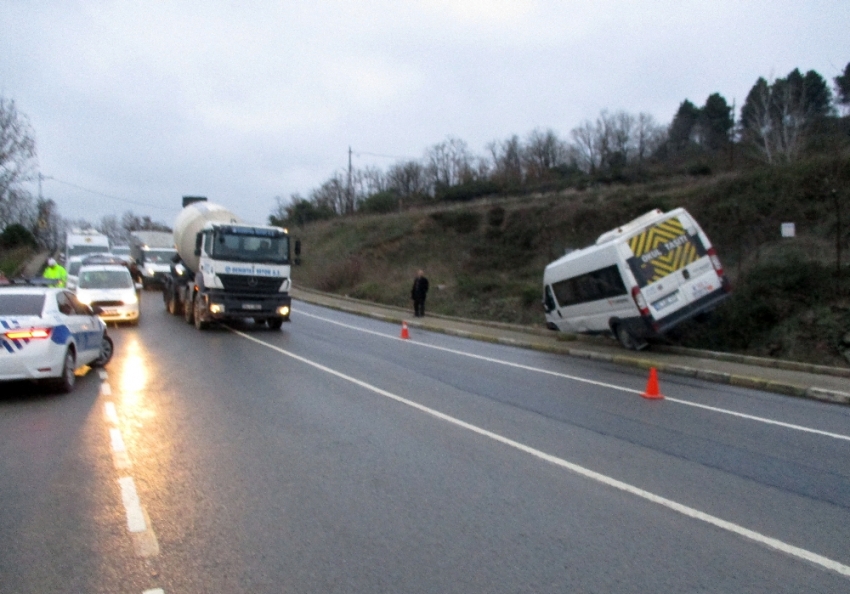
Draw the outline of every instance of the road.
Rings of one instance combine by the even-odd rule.
[[[104,373],[88,372],[70,396],[55,396],[25,384],[6,384],[0,399],[0,593],[43,592],[175,593],[183,592],[848,592],[850,583],[850,409],[679,377],[660,377],[664,401],[641,398],[647,379],[640,370],[419,331],[401,341],[398,326],[296,302],[292,322],[278,332],[250,325],[202,332],[165,313],[157,293],[145,292],[140,327],[111,329],[117,354]]]

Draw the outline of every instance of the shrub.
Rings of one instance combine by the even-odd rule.
[[[505,219],[505,209],[500,206],[495,206],[488,210],[487,217],[488,225],[491,227],[497,228],[501,226]]]
[[[463,234],[471,233],[477,230],[480,224],[481,216],[479,213],[467,210],[459,211],[444,211],[430,214],[430,216],[443,230],[453,229],[457,232]]]
[[[358,257],[349,257],[348,259],[339,261],[333,263],[324,270],[317,283],[317,288],[323,291],[332,292],[339,292],[343,290],[353,288],[360,281],[362,273],[362,263]]]
[[[29,247],[33,248],[37,247],[37,243],[35,237],[32,232],[22,225],[17,222],[6,227],[0,235],[0,246],[9,249],[20,247]]]
[[[400,196],[395,190],[389,190],[371,195],[361,202],[359,210],[365,213],[376,213],[380,214],[398,211]]]
[[[453,186],[438,186],[435,192],[435,196],[438,201],[456,202],[469,201],[484,196],[496,194],[500,191],[500,186],[494,182],[484,180],[480,181],[473,181]]]

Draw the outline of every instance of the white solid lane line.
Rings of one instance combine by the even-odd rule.
[[[641,489],[637,487],[544,452],[443,413],[397,395],[276,346],[262,341],[243,332],[231,329],[237,335],[296,360],[392,400],[418,410],[448,423],[475,433],[590,479],[660,505],[689,517],[709,524],[795,557],[815,564],[845,576],[850,576],[850,566],[762,534],[739,525]]]
[[[576,376],[529,366],[439,346],[408,340],[404,340],[398,337],[355,326],[301,311],[300,315],[391,340],[397,340],[409,344],[516,368],[563,378],[570,380],[611,389],[632,394],[642,394],[641,390],[593,380]],[[845,435],[742,413],[735,411],[692,402],[665,396],[665,400],[669,402],[693,407],[714,412],[803,432],[819,435],[839,440],[850,441],[850,435]]]

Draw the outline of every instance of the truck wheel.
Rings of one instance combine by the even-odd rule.
[[[170,292],[166,301],[166,307],[169,314],[176,316],[182,314],[181,305],[177,298],[176,294],[174,292]]]
[[[283,322],[283,318],[268,318],[266,322],[268,326],[271,330],[279,330],[282,326]]]
[[[202,317],[201,304],[201,300],[198,295],[194,300],[194,312],[193,310],[194,325],[197,330],[204,330],[208,328],[209,322],[203,321]]]
[[[183,304],[183,309],[184,319],[188,324],[192,324],[194,321],[194,298],[190,296]]]

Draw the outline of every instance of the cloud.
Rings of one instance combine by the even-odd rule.
[[[43,173],[106,193],[173,207],[183,193],[202,193],[240,201],[247,218],[264,220],[277,195],[306,194],[346,164],[349,145],[357,151],[355,166],[392,164],[392,160],[365,157],[366,152],[414,157],[449,135],[464,139],[473,151],[483,152],[485,142],[548,127],[567,138],[570,129],[604,109],[651,112],[659,122],[669,122],[683,98],[700,104],[714,91],[740,103],[757,76],[782,76],[795,67],[817,70],[830,79],[850,60],[850,18],[844,0],[734,2],[585,0],[365,0],[361,2],[334,0],[163,2],[84,0],[70,4],[17,0],[0,3],[0,93],[13,99],[34,125]],[[122,213],[127,205],[102,199],[92,202],[70,187],[47,186],[67,217]]]

